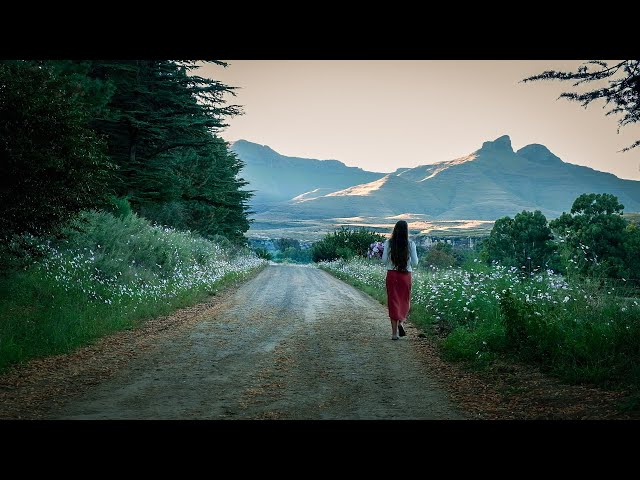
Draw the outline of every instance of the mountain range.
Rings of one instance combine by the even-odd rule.
[[[256,213],[281,218],[316,219],[355,217],[378,217],[411,214],[434,220],[456,220],[460,219],[493,220],[506,215],[512,216],[523,210],[541,210],[549,219],[569,211],[574,200],[582,193],[610,193],[616,195],[627,212],[640,212],[640,181],[621,179],[612,174],[565,162],[541,144],[530,144],[514,152],[509,136],[505,135],[493,141],[484,142],[481,148],[463,157],[410,168],[400,168],[391,173],[370,172],[357,167],[349,167],[337,160],[320,160],[282,156],[269,147],[242,140],[234,142],[231,148],[245,164],[240,174],[249,184],[247,188],[256,191],[251,205]]]

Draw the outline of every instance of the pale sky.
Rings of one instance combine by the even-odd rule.
[[[617,134],[617,116],[606,117],[601,105],[592,104],[585,110],[579,103],[557,99],[560,93],[571,88],[570,82],[546,82],[517,83],[523,78],[550,69],[575,70],[583,61],[459,60],[365,60],[225,60],[229,67],[207,65],[196,72],[239,88],[235,97],[228,97],[228,103],[243,105],[244,115],[226,119],[229,126],[219,133],[227,142],[242,139],[269,146],[283,155],[321,159],[335,159],[370,171],[391,172],[400,167],[411,167],[462,157],[480,148],[483,142],[506,134],[510,136],[515,150],[532,143],[543,144],[564,161],[612,173],[622,178],[640,180],[640,148],[625,153],[617,152],[640,137],[640,127],[626,126]]]

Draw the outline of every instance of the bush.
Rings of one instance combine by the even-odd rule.
[[[119,219],[108,212],[84,212],[65,229],[65,238],[42,240],[32,246],[39,254],[28,268],[13,272],[0,280],[0,370],[14,363],[38,356],[65,352],[115,330],[132,327],[145,318],[170,313],[173,309],[193,303],[211,294],[221,287],[264,265],[264,261],[245,249],[226,249],[215,243],[193,234],[155,226],[134,214]]]
[[[640,254],[637,253],[640,252],[640,228],[635,224],[629,223],[625,230],[624,251],[625,249],[625,269],[623,273],[627,280],[631,279],[635,286],[640,288]]]
[[[517,268],[473,262],[464,269],[453,268],[437,271],[416,271],[413,277],[410,320],[424,330],[445,337],[441,343],[443,354],[450,359],[471,361],[480,366],[499,355],[506,355],[519,360],[535,364],[566,381],[595,383],[603,386],[630,387],[632,391],[640,392],[640,303],[637,290],[629,286],[630,282],[606,278],[580,277],[568,279],[549,270],[525,275]],[[349,261],[341,260],[323,263],[321,267],[377,297],[385,299],[384,281],[386,270],[379,262],[356,258]]]
[[[310,263],[312,260],[311,252],[310,249],[304,249],[293,247],[287,247],[286,249],[278,254],[276,260],[281,260],[289,262],[298,263]]]
[[[521,268],[528,273],[547,268],[555,253],[556,245],[552,242],[553,236],[546,217],[537,209],[535,212],[523,211],[515,215],[513,219],[507,216],[496,220],[489,236],[484,242],[483,255],[488,261],[497,261],[505,265]]]
[[[104,210],[110,213],[119,218],[123,219],[133,214],[133,212],[128,198],[124,197],[119,197],[111,196],[108,202],[104,208]]]
[[[625,271],[625,260],[628,254],[625,248],[625,241],[628,234],[626,229],[628,222],[622,217],[623,205],[619,203],[616,196],[609,194],[581,194],[574,202],[570,213],[565,213],[548,224],[564,246],[563,251],[568,270],[573,270],[584,275],[606,276],[614,278],[624,278],[629,272]],[[637,256],[635,251],[632,256]]]
[[[303,248],[299,240],[291,238],[281,238],[274,241],[274,245],[278,250],[273,258],[275,262],[298,263],[310,263],[312,260],[312,253],[310,248]]]
[[[44,256],[39,245],[44,241],[30,234],[23,234],[21,235],[12,235],[7,242],[0,242],[0,277],[10,275],[18,270],[23,270]]]
[[[300,250],[301,246],[299,240],[290,238],[281,238],[274,241],[274,245],[277,250],[284,252],[287,248],[292,248]]]
[[[462,267],[472,262],[476,256],[475,250],[467,248],[456,246],[443,242],[438,242],[428,248],[418,246],[417,251],[420,261],[421,268],[426,269],[439,268]]]
[[[313,262],[334,260],[339,258],[348,259],[355,257],[355,256],[366,257],[371,243],[378,241],[384,241],[386,237],[377,233],[368,231],[363,228],[354,230],[344,227],[332,233],[328,233],[323,239],[313,244],[311,250]]]
[[[355,255],[354,251],[348,247],[344,247],[340,246],[341,247],[337,247],[335,251],[338,258],[342,258],[343,259],[348,260],[352,259]]]
[[[273,260],[273,256],[267,249],[262,247],[259,247],[254,249],[254,251],[258,257],[259,258],[267,260]]]
[[[446,268],[451,267],[457,264],[456,258],[452,255],[452,246],[441,242],[440,242],[427,251],[423,258],[421,263],[426,267]]]

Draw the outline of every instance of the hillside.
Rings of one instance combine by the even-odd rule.
[[[640,212],[640,182],[621,179],[612,174],[564,162],[542,145],[530,144],[514,152],[509,137],[505,135],[493,141],[486,142],[477,150],[461,158],[410,168],[399,168],[391,174],[382,174],[346,166],[341,162],[328,160],[322,161],[281,156],[269,148],[243,141],[234,143],[234,149],[247,164],[245,177],[258,192],[264,216],[309,219],[345,217],[377,217],[404,214],[422,214],[431,219],[447,220],[462,219],[493,220],[506,215],[512,216],[523,210],[540,210],[549,218],[557,217],[564,211],[569,211],[574,200],[582,193],[611,193],[617,196],[628,212]]]
[[[376,180],[384,176],[383,173],[370,172],[354,167],[349,167],[337,160],[321,160],[283,156],[266,145],[260,145],[244,140],[235,141],[231,148],[245,164],[240,176],[249,182],[248,188],[256,192],[252,202],[253,207],[261,211],[266,206],[290,200],[300,195],[307,194],[307,198],[315,192],[328,193],[340,190],[351,186]]]

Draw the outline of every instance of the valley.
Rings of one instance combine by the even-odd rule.
[[[410,236],[424,239],[419,244],[427,243],[427,238],[462,237],[480,238],[489,234],[494,222],[481,220],[425,220],[423,215],[401,215],[385,217],[362,217],[296,220],[274,216],[267,214],[255,215],[255,220],[247,233],[247,237],[252,240],[262,240],[280,238],[291,238],[304,242],[314,242],[321,239],[325,235],[342,227],[353,228],[363,228],[384,234],[389,234],[398,220],[403,219],[409,223]]]
[[[246,235],[252,241],[291,237],[304,243],[317,241],[326,234],[342,227],[357,228],[362,227],[388,235],[397,221],[402,218],[408,222],[411,234],[424,246],[437,239],[466,239],[466,244],[489,234],[495,220],[505,216],[513,216],[524,210],[532,211],[539,210],[550,220],[570,210],[574,199],[583,193],[610,193],[616,195],[625,207],[625,214],[633,218],[640,210],[640,181],[620,179],[614,175],[563,161],[542,145],[532,144],[514,151],[509,136],[504,135],[492,141],[487,141],[477,150],[463,157],[407,168],[399,167],[391,173],[369,172],[357,167],[350,167],[337,160],[323,160],[283,156],[269,147],[242,140],[233,143],[232,149],[245,165],[240,174],[253,194],[251,201],[251,226]]]

